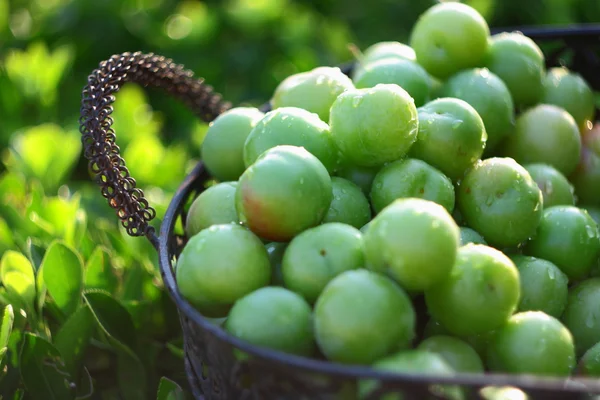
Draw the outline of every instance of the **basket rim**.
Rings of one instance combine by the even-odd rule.
[[[570,377],[565,379],[527,375],[514,375],[491,373],[478,374],[470,373],[458,373],[448,376],[441,376],[405,373],[397,373],[378,371],[368,366],[356,366],[298,356],[263,347],[256,346],[233,336],[204,316],[185,300],[177,288],[175,276],[170,260],[173,254],[170,250],[169,239],[173,234],[177,217],[187,198],[195,188],[201,187],[198,185],[210,177],[201,160],[186,177],[177,190],[168,207],[160,227],[160,234],[158,239],[159,265],[164,283],[179,312],[218,339],[262,361],[277,364],[282,367],[298,369],[310,372],[354,379],[374,379],[391,383],[412,383],[461,385],[479,387],[496,386],[494,387],[510,386],[525,390],[558,391],[576,393],[600,393],[600,380],[581,377]]]

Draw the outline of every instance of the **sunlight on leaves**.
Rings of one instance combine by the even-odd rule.
[[[23,174],[30,179],[39,179],[47,192],[54,192],[64,180],[73,167],[81,151],[81,137],[77,131],[66,131],[54,124],[48,123],[26,129],[13,137],[8,153],[5,157],[5,163],[9,169]]]
[[[7,54],[5,63],[8,76],[20,89],[21,93],[26,97],[37,101],[43,106],[48,106],[54,104],[57,99],[57,90],[58,85],[67,71],[74,57],[72,46],[63,46],[59,47],[53,51],[49,50],[45,43],[41,42],[36,42],[29,45],[26,50],[10,49]]]
[[[20,253],[15,251],[10,250],[5,252],[0,262],[0,279],[8,294],[18,297],[23,303],[18,306],[24,306],[27,311],[32,311],[36,293],[33,268],[27,257]]]

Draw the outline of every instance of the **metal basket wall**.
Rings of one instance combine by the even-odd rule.
[[[126,53],[109,58],[93,71],[83,92],[80,124],[86,158],[104,197],[115,210],[123,225],[131,236],[145,236],[158,251],[160,268],[164,283],[178,309],[184,336],[185,365],[192,392],[197,399],[261,400],[266,399],[324,399],[341,400],[356,398],[356,383],[365,378],[379,381],[378,389],[370,394],[368,399],[395,399],[400,397],[384,397],[392,393],[402,393],[402,399],[445,399],[448,392],[440,389],[446,385],[458,385],[464,388],[465,398],[482,398],[481,388],[511,386],[521,388],[532,399],[590,399],[593,393],[600,395],[600,380],[582,380],[570,381],[503,375],[473,375],[463,374],[442,378],[376,372],[366,367],[345,366],[316,359],[307,359],[252,346],[229,335],[212,321],[202,316],[178,293],[173,267],[186,239],[174,233],[176,222],[185,223],[186,204],[203,190],[210,176],[200,162],[185,179],[172,199],[157,236],[150,222],[156,214],[130,175],[120,154],[110,116],[116,93],[125,82],[135,82],[146,87],[160,88],[182,101],[204,121],[209,122],[231,106],[200,79],[195,79],[191,72],[163,57],[151,54]],[[595,89],[600,90],[600,24],[559,29],[520,29],[527,35],[550,50],[546,55],[548,67],[565,65],[581,74]],[[352,63],[341,67],[347,74],[351,71]],[[261,108],[268,111],[268,103]]]

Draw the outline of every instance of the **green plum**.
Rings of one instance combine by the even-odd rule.
[[[352,165],[343,165],[336,171],[336,176],[343,178],[350,181],[359,186],[365,195],[369,195],[371,188],[373,180],[375,176],[379,170],[379,168],[367,167],[363,167]]]
[[[321,120],[325,121],[329,121],[329,111],[331,106],[339,94],[346,90],[355,88],[350,78],[343,73],[338,67],[327,67],[321,66],[306,72],[301,72],[287,77],[278,85],[274,92],[271,102],[273,109],[284,107],[296,107],[301,108],[318,115]]]
[[[204,229],[214,225],[239,222],[235,206],[235,195],[237,186],[237,182],[223,182],[212,186],[204,191],[193,201],[187,214],[185,228],[187,236],[190,237]]]
[[[416,159],[407,158],[385,165],[377,174],[373,182],[370,196],[374,211],[379,212],[397,199],[404,198],[420,198],[438,203],[451,213],[455,205],[455,196],[454,187],[451,180],[440,171],[423,161]]]
[[[329,126],[315,114],[296,107],[282,107],[267,113],[256,125],[247,138],[244,147],[244,161],[247,167],[251,166],[264,151],[279,145],[289,145],[303,147],[320,160],[330,173],[337,167],[339,160],[339,154],[331,135]]]
[[[418,107],[424,104],[430,93],[430,81],[427,72],[418,64],[414,61],[400,58],[386,58],[366,64],[360,73],[355,74],[354,79],[354,85],[358,88],[370,88],[380,84],[397,84],[409,93],[414,100],[416,106]]]
[[[524,250],[525,254],[551,261],[567,275],[570,280],[579,280],[586,277],[597,261],[600,250],[600,239],[598,227],[596,223],[585,210],[572,206],[555,206],[544,210],[542,219],[538,227],[536,234],[527,244]]]
[[[579,162],[573,173],[571,174],[570,179],[575,189],[575,193],[580,203],[589,205],[600,206],[600,155],[595,151],[586,146],[582,146]]]
[[[457,204],[467,225],[481,234],[488,243],[501,248],[515,246],[525,241],[535,233],[543,212],[543,196],[540,190],[527,171],[513,160],[509,158],[490,158],[480,162],[467,172],[457,191]]]
[[[515,264],[519,272],[521,288],[521,293],[518,311],[541,311],[556,318],[561,316],[567,303],[568,289],[568,278],[558,267],[549,261],[533,257],[521,255],[514,255],[510,257]]]
[[[443,335],[434,335],[422,341],[417,348],[421,350],[429,351],[438,354],[457,372],[484,373],[484,367],[481,359],[475,350],[468,344],[462,340],[454,337]]]
[[[567,305],[561,319],[565,325],[573,335],[575,343],[577,355],[581,356],[593,346],[600,341],[600,300],[600,278],[592,278],[582,282],[570,289]]]
[[[431,375],[435,377],[452,377],[456,372],[446,360],[441,355],[425,350],[416,349],[404,351],[391,355],[379,360],[373,364],[373,369],[380,371],[409,374],[427,375]],[[446,386],[436,388],[445,399],[452,400],[461,400],[464,398],[459,387]],[[378,385],[376,381],[370,380],[361,380],[359,383],[359,399],[367,399],[372,391],[376,390]],[[404,400],[403,391],[400,387],[397,393],[385,395],[381,398],[387,400]],[[409,394],[409,390],[403,389]]]
[[[460,246],[466,245],[470,243],[487,245],[485,239],[478,233],[474,230],[470,228],[466,227],[460,227]]]
[[[250,293],[235,302],[225,323],[225,330],[234,336],[257,346],[266,347],[288,353],[305,356],[310,356],[316,349],[312,324],[312,311],[310,305],[299,295],[289,290],[279,287],[265,287]]]
[[[332,222],[338,222],[350,225],[358,229],[370,221],[371,217],[371,207],[367,198],[360,188],[353,183],[345,179],[338,177],[332,177],[331,180],[333,191],[333,197],[328,211],[323,219],[323,223]]]
[[[543,103],[556,105],[566,110],[574,119],[580,128],[588,121],[593,120],[595,111],[595,98],[593,90],[583,78],[577,73],[570,71],[565,67],[557,67],[549,69],[544,84],[544,91],[542,99]]]
[[[487,363],[490,369],[495,372],[549,376],[569,376],[575,364],[575,348],[572,335],[566,327],[558,320],[540,311],[528,311],[513,315],[496,333],[488,349]]]
[[[288,243],[284,242],[270,242],[265,245],[269,258],[271,265],[272,271],[272,275],[271,284],[275,286],[284,286],[283,278],[282,273],[282,264],[283,256],[288,245]]]
[[[320,224],[330,206],[333,196],[330,176],[321,162],[304,148],[294,146],[280,145],[266,151],[244,173],[240,178],[236,192],[236,209],[241,222],[262,238],[273,241],[286,242],[302,231]]]
[[[482,156],[487,140],[487,135],[483,121],[475,109],[465,101],[455,98],[439,98],[428,103],[418,109],[419,127],[417,139],[410,151],[410,156],[423,160],[441,171],[455,182],[462,178],[467,170],[475,164]]]
[[[412,292],[423,291],[447,279],[453,266],[459,245],[459,228],[445,208],[433,202],[417,198],[397,199],[384,209],[372,220],[364,238],[367,264],[368,268],[374,271],[388,275],[398,282],[403,288]]]
[[[579,160],[582,143],[579,130],[573,117],[563,109],[553,105],[541,104],[524,111],[517,119],[515,133],[508,138],[504,144],[504,154],[522,164],[541,163],[550,165],[568,177],[575,169]]]
[[[526,164],[522,166],[527,170],[542,192],[543,198],[543,205],[545,209],[556,205],[574,205],[575,201],[574,194],[574,188],[565,176],[555,168],[547,164]]]
[[[410,37],[410,45],[414,50],[418,61],[429,73],[438,78],[443,79],[448,77],[461,70],[481,66],[488,46],[488,38],[490,31],[486,21],[476,10],[467,5],[454,2],[444,2],[431,7],[422,13],[413,27]]]
[[[514,104],[508,88],[500,78],[486,68],[476,68],[459,72],[448,79],[440,91],[440,97],[453,97],[466,101],[475,109],[483,121],[487,135],[486,145],[484,155],[491,155],[505,138],[513,134],[515,122]]]
[[[177,261],[175,272],[178,287],[183,297],[202,313],[209,317],[224,317],[235,302],[247,294],[255,290],[268,285],[271,278],[271,267],[266,249],[258,237],[240,225],[232,224],[212,225],[189,239]]]
[[[389,58],[404,59],[412,61],[416,61],[416,55],[413,49],[406,44],[395,41],[382,41],[374,44],[365,49],[362,55],[361,63],[365,64],[379,60]]]
[[[582,375],[590,377],[600,377],[600,341],[593,346],[587,350],[580,360],[578,366],[578,372]]]
[[[370,364],[393,351],[409,346],[415,336],[416,315],[408,295],[388,277],[363,269],[345,271],[330,281],[317,300],[314,310],[314,325],[316,341],[323,354],[330,360],[343,363],[356,364]]]
[[[282,264],[282,274],[286,287],[300,294],[310,303],[314,303],[329,281],[343,272],[364,267],[365,260],[363,236],[357,228],[341,223],[331,222],[309,229],[296,236],[290,243],[284,254]]]
[[[388,162],[394,161],[405,156],[416,139],[418,128],[418,117],[413,98],[403,89],[399,86],[394,84],[379,84],[372,88],[348,90],[340,94],[332,106],[330,114],[330,121],[331,133],[336,144],[348,162],[365,167],[379,167]]]
[[[493,73],[497,75],[506,84],[517,107],[527,107],[538,103],[543,95],[545,72],[545,57],[538,45],[530,38],[519,32],[504,32],[491,36],[485,62],[485,66]]]
[[[244,144],[248,136],[257,123],[264,117],[264,113],[256,108],[248,107],[237,107],[224,112],[209,124],[201,149],[201,158],[205,164],[208,171],[217,179],[221,181],[236,181],[245,170],[244,156],[243,155]]]
[[[425,291],[425,300],[431,316],[441,323],[448,331],[455,335],[464,336],[480,334],[493,330],[504,324],[517,308],[520,294],[520,287],[518,271],[513,262],[501,252],[488,246],[476,244],[469,244],[459,248],[454,266],[448,278],[431,287]]]

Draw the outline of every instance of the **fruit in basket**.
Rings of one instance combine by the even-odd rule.
[[[414,61],[400,58],[388,58],[376,61],[364,65],[360,71],[355,74],[353,80],[356,88],[368,88],[376,86],[378,84],[396,84],[400,86],[409,93],[414,100],[417,107],[423,105],[430,95],[430,81],[428,75],[424,68]]]
[[[487,363],[490,369],[495,372],[504,372],[516,374],[527,374],[547,376],[569,376],[576,362],[573,338],[568,329],[557,319],[539,311],[528,311],[513,315],[496,333],[488,349]]]
[[[261,154],[267,150],[279,145],[289,145],[303,147],[320,160],[330,173],[337,167],[339,159],[338,151],[332,139],[329,126],[318,117],[318,115],[297,107],[281,107],[266,114],[256,125],[248,136],[244,145],[244,161],[247,167],[253,164]]]
[[[309,356],[315,351],[315,346],[312,322],[312,311],[310,305],[299,295],[282,287],[264,287],[246,295],[235,303],[225,323],[225,329],[234,336],[255,345],[266,347],[284,352],[298,355]]]
[[[420,198],[434,202],[443,206],[450,214],[453,210],[455,205],[455,196],[454,187],[451,180],[440,171],[421,160],[409,158],[405,158],[385,165],[377,174],[373,182],[370,197],[374,211],[378,213],[398,198]]]
[[[549,261],[533,257],[521,255],[514,255],[510,257],[519,271],[520,282],[521,286],[518,311],[541,311],[556,318],[561,316],[567,303],[568,289],[568,278],[558,267]]]
[[[418,62],[432,75],[441,79],[446,78],[461,70],[481,66],[488,46],[489,28],[484,18],[472,7],[459,3],[451,3],[445,2],[433,6],[426,10],[418,19],[414,25],[410,37],[410,46],[414,49]]]
[[[557,67],[549,69],[544,84],[544,92],[542,100],[543,103],[556,105],[564,109],[571,114],[579,127],[583,126],[586,122],[593,119],[595,111],[595,99],[593,91],[584,79],[578,74],[570,71],[564,67]]]
[[[459,72],[448,79],[438,93],[440,97],[448,97],[461,99],[471,105],[477,112],[483,121],[487,135],[487,139],[484,154],[491,155],[503,139],[513,133],[515,120],[514,104],[508,88],[500,78],[486,68],[476,68]]]
[[[438,169],[454,181],[461,179],[467,170],[482,156],[487,140],[487,135],[483,121],[476,110],[469,104],[462,100],[454,98],[439,98],[428,103],[418,109],[419,126],[417,140],[411,148],[410,155],[426,162]]]
[[[386,277],[364,269],[345,271],[330,281],[317,300],[314,311],[314,325],[316,341],[323,354],[330,360],[349,364],[369,364],[396,350],[408,347],[414,338],[416,320],[414,308],[407,294],[394,282]]]
[[[533,40],[519,32],[504,32],[491,36],[485,62],[485,66],[505,83],[511,94],[513,101],[518,108],[527,107],[538,103],[543,94],[545,73],[545,57],[539,47]]]
[[[224,182],[211,186],[194,199],[187,214],[185,227],[187,236],[191,237],[202,230],[213,225],[239,222],[235,206],[235,195],[237,182]]]
[[[565,325],[573,335],[578,356],[582,355],[600,340],[600,278],[592,278],[582,282],[570,289],[567,305],[561,319]]]
[[[309,303],[313,304],[329,281],[343,272],[364,267],[365,254],[363,236],[359,230],[351,226],[340,223],[327,223],[304,231],[292,240],[284,254],[282,262],[282,273],[285,286],[303,296]]]
[[[405,289],[412,292],[426,290],[438,283],[446,280],[453,266],[459,244],[459,231],[458,227],[446,209],[439,205],[430,201],[414,198],[396,200],[380,212],[372,221],[364,236],[367,267],[376,272],[390,276]]]
[[[231,307],[238,299],[255,290],[268,285],[271,278],[271,268],[266,249],[258,237],[244,227],[234,224],[211,225],[189,239],[177,261],[175,272],[177,284],[182,296],[207,317],[224,317]]]
[[[245,167],[243,153],[244,144],[248,135],[257,123],[264,117],[264,113],[256,108],[248,107],[238,107],[229,110],[218,116],[209,126],[201,148],[201,157],[211,175],[222,181],[234,181],[238,179],[244,171]]]
[[[432,352],[440,355],[455,371],[460,372],[480,373],[484,372],[484,367],[481,359],[472,347],[464,341],[454,337],[442,335],[436,335],[427,338],[419,344],[418,349]]]
[[[543,212],[543,198],[542,193],[525,168],[510,158],[490,158],[480,162],[467,172],[457,191],[457,205],[467,225],[480,233],[488,243],[501,248],[515,246],[528,239],[535,233]]]
[[[275,90],[271,102],[272,108],[275,109],[283,107],[297,107],[318,115],[321,120],[325,121],[329,121],[329,111],[332,104],[339,94],[346,90],[355,88],[350,78],[343,73],[338,67],[329,67],[321,66],[306,72],[302,72],[291,75],[281,81]]]
[[[442,356],[426,350],[409,350],[392,355],[377,361],[372,367],[376,370],[390,372],[448,377],[453,376],[456,372]],[[444,396],[443,398],[451,400],[461,400],[464,398],[460,388],[451,386],[444,386],[436,389]],[[359,399],[367,399],[369,394],[377,388],[377,382],[370,380],[364,380],[359,382]],[[382,398],[393,400],[401,400],[405,397],[400,393],[386,395]],[[410,390],[406,389],[407,393]]]
[[[600,377],[600,342],[596,343],[596,344],[586,351],[579,361],[577,369],[579,374],[586,376],[593,377]]]
[[[335,174],[337,176],[343,178],[352,182],[361,188],[361,189],[365,195],[369,195],[371,188],[373,180],[375,176],[380,169],[376,167],[362,167],[354,165],[344,165],[342,164]]]
[[[331,180],[333,192],[333,197],[329,208],[323,219],[323,222],[338,222],[350,225],[358,229],[370,221],[371,217],[371,207],[367,198],[360,188],[355,184],[345,179],[338,177],[332,177]]]
[[[596,123],[591,130],[585,130],[582,135],[583,144],[578,165],[570,178],[575,188],[575,192],[580,203],[592,205],[600,205],[600,124]]]
[[[500,251],[484,245],[470,244],[459,248],[455,262],[448,278],[425,290],[425,299],[430,314],[445,328],[454,335],[464,336],[480,334],[493,330],[503,325],[514,312],[518,304],[520,293],[520,287],[518,270],[510,259]]]
[[[474,230],[470,228],[460,226],[460,247],[470,243],[487,245],[487,244],[482,236]]]
[[[265,245],[271,265],[272,273],[271,285],[276,286],[284,286],[283,278],[282,273],[282,262],[285,251],[287,249],[288,243],[284,242],[270,242]]]
[[[330,121],[331,133],[336,144],[341,151],[344,158],[350,163],[365,167],[379,167],[388,162],[395,161],[406,154],[416,139],[418,127],[417,111],[412,97],[403,89],[399,86],[394,84],[379,84],[372,88],[348,90],[343,93],[336,99],[331,108]]]
[[[304,148],[294,146],[282,145],[265,151],[240,177],[236,194],[236,207],[240,221],[261,238],[282,242],[289,241],[297,234],[320,223],[328,210],[332,199],[332,190],[331,179],[322,163]]]
[[[543,198],[543,205],[545,209],[556,205],[575,205],[574,190],[573,186],[563,174],[555,168],[547,164],[541,164],[526,164],[522,166],[527,170],[542,192]]]
[[[535,235],[527,244],[524,250],[525,254],[551,261],[566,274],[572,282],[586,277],[597,260],[600,253],[600,238],[597,224],[585,210],[572,206],[554,206],[544,210],[542,219]]]
[[[515,133],[506,139],[504,155],[514,158],[517,162],[524,164],[541,163],[549,164],[566,176],[570,175],[578,164],[581,148],[581,137],[575,120],[562,108],[547,104],[540,104],[525,111],[517,119]]]
[[[403,59],[412,61],[416,61],[416,55],[413,49],[406,44],[395,41],[383,41],[374,44],[365,49],[360,60],[361,65],[366,65],[373,62],[384,59]]]

